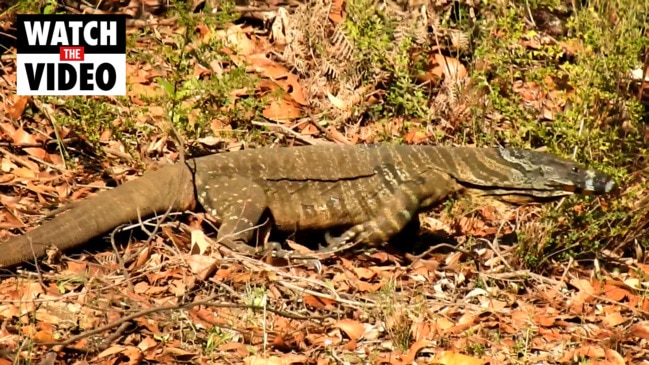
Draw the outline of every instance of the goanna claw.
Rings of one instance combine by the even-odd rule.
[[[342,236],[338,237],[331,236],[330,232],[326,230],[324,237],[327,244],[327,246],[322,246],[320,243],[318,246],[318,251],[321,252],[328,252],[333,251],[339,248],[347,243],[347,240],[343,239]]]

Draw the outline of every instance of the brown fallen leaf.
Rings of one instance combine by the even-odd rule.
[[[335,127],[331,126],[328,130],[328,133],[329,137],[339,144],[346,145],[352,145],[355,143],[354,142],[347,139],[345,135],[338,131]]]
[[[208,41],[204,38],[211,33],[210,28],[203,23],[200,23],[196,25],[195,29],[203,39],[203,41]]]
[[[206,239],[204,232],[201,230],[193,230],[191,233],[191,245],[190,254],[195,255],[204,255],[207,250],[210,246],[209,242]]]
[[[606,359],[608,363],[608,364],[615,365],[624,365],[627,363],[624,359],[620,354],[620,353],[613,349],[607,348],[605,349]]]
[[[415,360],[418,354],[421,350],[434,344],[432,341],[424,340],[420,340],[413,343],[408,350],[407,354],[402,358],[403,362],[407,364],[411,363],[415,363]]]
[[[28,133],[24,129],[20,128],[15,131],[12,137],[13,143],[17,145],[34,145],[34,144],[38,145],[39,141],[33,135]],[[24,148],[23,150],[32,156],[42,160],[48,155],[46,151],[42,148],[38,147],[30,147],[28,148]]]
[[[608,285],[604,285],[604,296],[613,301],[617,302],[621,301],[626,297],[631,296],[631,293],[628,291],[615,285],[610,285],[606,284]]]
[[[447,80],[456,82],[464,79],[467,77],[468,73],[464,65],[457,58],[447,57],[439,53],[435,53],[427,57],[427,62],[421,73],[417,75],[417,81],[422,82],[429,82],[436,86],[442,78],[443,75]]]
[[[218,260],[212,257],[201,255],[186,255],[185,259],[190,268],[190,270],[202,280],[206,280],[206,279],[214,270],[217,266]]]
[[[373,293],[379,291],[384,286],[380,283],[369,283],[362,281],[358,281],[357,284],[357,288],[359,292]]]
[[[303,87],[299,80],[298,76],[290,72],[286,77],[286,85],[290,87],[290,89],[286,90],[297,103],[303,106],[307,106],[308,104]]]
[[[614,312],[607,315],[603,318],[602,323],[606,325],[608,327],[614,327],[621,324],[626,322],[630,318],[624,318],[626,317],[622,316],[620,312]]]
[[[327,307],[331,307],[335,302],[335,301],[325,298],[318,297],[311,295],[305,295],[303,298],[303,302],[304,304],[312,307],[319,310],[326,309]]]
[[[265,357],[255,356],[251,356],[244,359],[244,364],[249,365],[283,365],[300,364],[308,362],[308,358],[306,355],[298,354],[285,354],[280,357],[276,356]]]
[[[268,107],[262,111],[262,115],[267,118],[271,120],[276,121],[288,120],[298,118],[301,114],[301,110],[300,105],[293,100],[288,94],[284,94],[281,98],[271,98],[270,102]]]
[[[333,0],[330,5],[329,18],[334,24],[338,24],[342,22],[346,16],[346,13],[344,9],[344,0]]]
[[[290,74],[290,71],[284,66],[268,58],[267,58],[265,54],[254,54],[246,57],[247,62],[252,66],[253,70],[263,76],[268,78],[272,80],[277,80],[285,77]]]
[[[376,276],[376,271],[371,269],[360,267],[354,267],[352,269],[357,276],[361,279],[368,280],[370,280]]]
[[[247,344],[238,342],[228,342],[230,343],[225,343],[219,346],[218,345],[218,350],[222,352],[228,352],[234,354],[243,358],[244,357],[249,356],[252,350],[248,346]],[[226,325],[226,321],[221,324]]]
[[[344,319],[335,323],[332,327],[338,328],[346,334],[352,340],[357,340],[365,333],[365,329],[364,325],[360,322],[355,320],[348,319]]]
[[[197,354],[180,348],[174,347],[166,347],[163,351],[163,355],[168,355],[179,361],[188,361],[192,359],[197,356]]]
[[[435,356],[435,363],[445,365],[481,365],[485,363],[485,361],[477,358],[465,355],[460,354],[452,351],[443,351]]]
[[[143,340],[139,342],[137,346],[141,351],[145,351],[158,347],[158,343],[155,339],[150,336],[146,336]]]
[[[102,358],[114,355],[120,353],[125,350],[125,346],[111,346],[103,351],[97,355],[97,358]]]
[[[631,326],[629,331],[632,336],[641,338],[647,340],[649,340],[649,321],[643,321],[638,323]]]
[[[19,120],[23,113],[29,101],[31,101],[31,96],[16,96],[13,105],[7,106],[6,109],[7,114],[11,119],[15,121]]]
[[[404,139],[407,143],[412,144],[421,144],[429,140],[430,134],[422,130],[411,129],[405,134]]]
[[[256,44],[242,29],[241,25],[232,25],[226,30],[216,31],[216,37],[224,40],[224,44],[229,48],[235,50],[237,54],[245,56],[253,54],[257,48]]]
[[[140,349],[134,346],[127,346],[123,352],[122,350],[122,354],[128,357],[128,362],[127,360],[126,364],[133,365],[141,364],[143,359],[144,359],[144,355]]]

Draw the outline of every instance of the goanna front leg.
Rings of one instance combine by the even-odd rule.
[[[367,244],[372,245],[386,242],[401,231],[416,215],[421,207],[428,207],[461,189],[451,176],[434,171],[432,171],[415,179],[404,182],[395,189],[391,197],[383,202],[370,220],[351,227],[338,237],[332,237],[327,233],[325,237],[328,247],[320,247],[320,252],[335,252],[342,251],[360,244]]]
[[[209,214],[221,221],[216,241],[234,251],[253,255],[259,251],[249,244],[257,233],[257,226],[267,208],[266,196],[263,188],[246,178],[226,176],[210,176],[209,182],[197,186],[198,201]]]

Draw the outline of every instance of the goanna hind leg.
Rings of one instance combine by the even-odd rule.
[[[258,252],[249,243],[257,232],[256,227],[268,207],[266,201],[266,196],[263,189],[247,178],[220,176],[209,179],[211,183],[202,185],[197,187],[198,200],[207,213],[221,221],[217,237],[217,242],[222,244],[234,251],[250,254]]]
[[[389,241],[393,237],[402,231],[416,216],[423,202],[427,206],[442,199],[457,190],[457,185],[445,175],[436,172],[432,172],[401,183],[392,189],[392,193],[379,207],[368,221],[353,226],[338,237],[325,236],[328,246],[319,248],[323,252],[329,252],[343,249],[350,244],[367,244],[371,245]]]
[[[390,238],[400,232],[411,220],[416,215],[419,208],[419,200],[412,193],[407,184],[396,190],[390,199],[384,203],[374,215],[374,217],[366,222],[353,226],[344,232],[338,237],[325,236],[328,246],[319,248],[321,252],[336,251],[349,243],[360,244],[358,243],[375,244],[383,242],[387,242]]]

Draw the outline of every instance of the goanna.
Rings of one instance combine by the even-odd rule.
[[[348,228],[341,236],[334,240],[338,245],[350,242],[372,244],[386,241],[402,230],[417,213],[430,208],[451,195],[467,192],[493,197],[507,202],[520,203],[550,200],[575,193],[602,194],[612,191],[616,185],[612,179],[601,172],[584,168],[573,162],[547,153],[519,149],[391,145],[384,144],[369,146],[313,146],[247,150],[210,155],[167,166],[86,200],[25,234],[1,244],[0,267],[8,267],[43,256],[47,248],[52,246],[65,250],[81,245],[93,238],[107,233],[119,225],[164,212],[192,210],[201,207],[220,224],[216,240],[232,249],[245,253],[258,252],[250,243],[255,234],[255,229],[265,216],[271,217],[275,229],[287,232]]]

